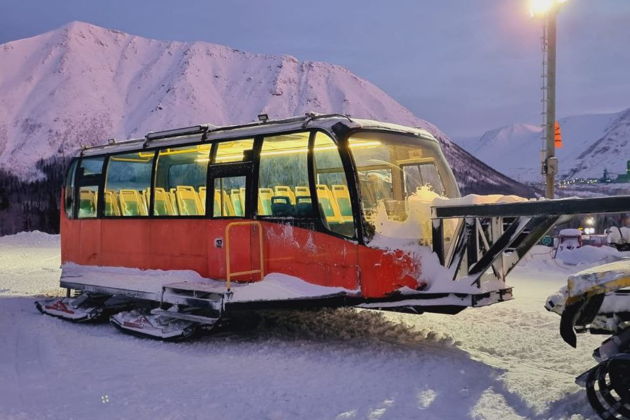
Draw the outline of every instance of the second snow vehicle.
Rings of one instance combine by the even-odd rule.
[[[426,130],[344,116],[309,114],[289,119],[223,127],[204,125],[147,134],[144,138],[86,148],[71,162],[64,185],[61,215],[62,286],[68,290],[68,297],[36,303],[41,312],[80,322],[111,315],[111,322],[122,330],[165,339],[187,338],[200,326],[210,327],[239,310],[349,306],[397,311],[456,313],[467,307],[478,307],[512,299],[512,288],[506,284],[506,276],[539,239],[567,214],[629,211],[630,197],[500,203],[516,198],[489,196],[477,205],[460,196],[454,177],[441,151],[438,141]]]
[[[567,286],[561,293],[550,298],[546,304],[546,308],[561,315],[561,336],[569,345],[576,347],[577,340],[576,333],[585,333],[611,335],[592,354],[598,364],[576,378],[576,383],[586,388],[588,399],[595,411],[605,420],[620,419],[630,419],[630,258],[586,270],[569,277]]]

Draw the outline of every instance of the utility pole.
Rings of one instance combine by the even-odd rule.
[[[545,85],[546,89],[545,112],[545,127],[546,147],[545,159],[543,162],[543,172],[545,175],[546,192],[545,196],[553,200],[555,193],[555,178],[558,168],[558,163],[555,153],[554,131],[556,116],[556,38],[556,25],[557,7],[553,7],[546,16],[545,31],[546,69],[546,81]]]
[[[558,171],[558,161],[555,155],[555,141],[554,137],[556,116],[556,45],[557,41],[556,22],[559,9],[566,0],[539,0],[535,2],[532,1],[532,15],[544,16],[544,24],[542,44],[543,50],[543,127],[544,139],[541,152],[541,171],[545,178],[545,197],[552,199],[555,195],[555,178]]]

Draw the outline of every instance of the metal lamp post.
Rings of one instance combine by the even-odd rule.
[[[542,164],[542,170],[545,177],[545,196],[553,200],[555,193],[555,178],[558,168],[558,163],[555,153],[554,129],[556,116],[556,31],[556,25],[557,7],[553,7],[546,15],[545,32],[544,38],[546,54],[546,88],[545,117],[546,153],[545,158]]]
[[[543,52],[544,56],[543,69],[543,88],[545,145],[543,149],[542,166],[542,173],[545,177],[545,196],[548,198],[554,198],[555,194],[555,177],[558,171],[558,161],[555,155],[555,141],[554,137],[555,131],[556,109],[556,26],[557,14],[562,3],[566,3],[566,0],[531,0],[531,11],[532,15],[544,16],[545,20],[543,39]]]

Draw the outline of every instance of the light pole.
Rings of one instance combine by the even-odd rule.
[[[555,177],[558,171],[558,161],[555,155],[555,143],[554,136],[555,132],[556,106],[556,18],[561,4],[568,0],[530,0],[531,12],[533,16],[540,16],[545,19],[545,23],[543,35],[543,52],[544,56],[543,71],[544,132],[546,141],[543,150],[542,165],[542,173],[545,177],[545,197],[552,199],[555,195]]]

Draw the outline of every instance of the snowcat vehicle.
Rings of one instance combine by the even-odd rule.
[[[206,125],[149,133],[143,138],[84,148],[69,166],[62,193],[60,232],[62,268],[60,285],[67,290],[67,297],[35,302],[40,312],[79,322],[106,318],[123,331],[164,339],[185,339],[201,328],[210,328],[239,311],[288,308],[355,307],[416,313],[431,312],[455,314],[466,308],[485,306],[513,298],[505,277],[549,229],[572,214],[629,211],[630,197],[534,201],[502,196],[460,196],[457,183],[435,137],[426,130],[338,115],[308,115],[272,122],[262,115],[256,123],[221,127]]]
[[[570,345],[576,348],[577,340],[576,333],[585,333],[611,335],[592,354],[598,364],[576,378],[576,383],[586,388],[588,400],[595,411],[604,419],[630,419],[630,258],[580,272],[569,277],[567,287],[563,288],[560,293],[549,298],[545,306],[549,310],[561,315],[560,331],[562,338]]]

